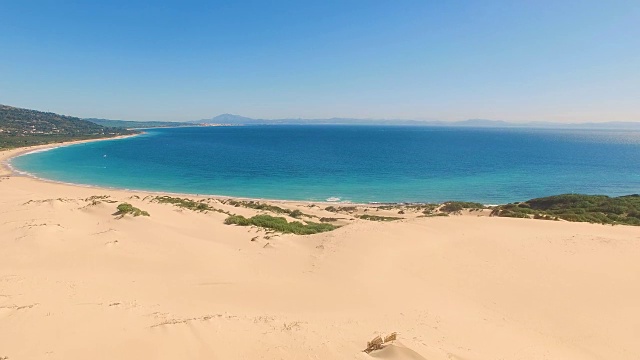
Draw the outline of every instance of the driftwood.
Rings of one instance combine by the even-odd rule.
[[[365,353],[369,353],[376,350],[379,350],[385,347],[388,343],[393,341],[397,339],[397,334],[398,333],[394,332],[384,337],[384,341],[381,336],[377,336],[367,343],[367,347],[364,351]]]
[[[389,343],[387,342],[395,341],[397,338],[397,334],[395,331],[384,338],[384,343]]]
[[[383,348],[383,339],[379,336],[377,336],[367,343],[367,347],[364,351],[365,353],[369,353],[375,350],[378,350]]]

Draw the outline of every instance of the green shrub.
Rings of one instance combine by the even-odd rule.
[[[440,211],[448,213],[452,213],[459,212],[465,209],[483,209],[485,208],[483,204],[472,202],[453,201],[449,201],[444,203],[440,210]]]
[[[230,225],[248,226],[252,225],[285,233],[291,233],[301,235],[306,235],[329,231],[339,228],[333,224],[308,222],[304,223],[297,221],[289,222],[283,217],[275,217],[263,214],[254,216],[248,219],[239,215],[234,215],[230,216],[225,220],[225,224]]]
[[[128,203],[122,203],[117,206],[117,211],[114,215],[122,217],[126,215],[126,214],[130,214],[134,216],[134,217],[141,216],[149,216],[151,215],[147,212],[135,207]]]
[[[333,212],[353,212],[357,211],[357,207],[353,206],[336,207],[332,206],[329,206],[325,208],[326,211]]]
[[[627,196],[611,197],[599,195],[564,194],[555,196],[532,199],[519,204],[507,204],[496,207],[492,212],[493,216],[523,217],[532,214],[539,219],[561,219],[566,221],[611,224],[640,225],[640,196],[636,194]]]
[[[378,216],[365,214],[363,215],[355,216],[361,219],[373,221],[391,221],[403,219],[402,217],[379,216]]]
[[[228,225],[232,225],[247,226],[251,225],[251,221],[243,216],[239,215],[232,215],[225,219],[224,223]]]
[[[462,211],[464,209],[462,205],[458,203],[445,203],[440,209],[440,211],[447,213],[451,213],[458,212]]]
[[[195,211],[215,211],[220,213],[231,214],[223,210],[212,207],[203,200],[197,201],[185,198],[172,197],[168,196],[157,196],[151,200],[160,203],[166,203],[183,208]]]
[[[500,217],[504,217],[521,218],[530,218],[530,215],[526,213],[514,211],[506,210],[505,210],[498,213]]]
[[[290,212],[289,215],[290,216],[294,218],[299,218],[304,215],[301,211],[296,209]]]
[[[226,200],[226,204],[231,205],[235,207],[242,207],[254,209],[259,210],[267,211],[279,214],[286,214],[295,218],[298,218],[302,216],[315,217],[304,213],[299,210],[293,210],[273,205],[262,203],[255,201],[241,201],[232,199]]]

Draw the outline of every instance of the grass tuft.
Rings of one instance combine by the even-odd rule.
[[[465,209],[469,209],[474,210],[479,209],[483,209],[486,207],[482,204],[473,202],[451,201],[443,203],[443,205],[440,209],[441,212],[448,213],[458,213]]]
[[[185,208],[194,211],[213,211],[221,213],[231,214],[223,210],[212,207],[207,203],[204,200],[196,201],[190,199],[166,196],[157,196],[151,200],[160,203],[166,203],[174,205],[178,207]]]
[[[361,219],[372,221],[393,221],[403,219],[402,217],[401,217],[382,216],[363,214],[365,215],[361,215],[355,216]]]
[[[250,226],[255,226],[273,230],[284,233],[291,233],[301,235],[307,235],[329,231],[336,229],[339,227],[331,224],[308,222],[304,223],[297,221],[289,222],[283,217],[276,217],[262,214],[264,215],[257,215],[250,218],[246,218],[240,215],[232,215],[225,219],[225,224],[229,225]]]
[[[293,210],[273,205],[257,202],[259,201],[244,201],[229,199],[224,203],[236,207],[240,207],[251,208],[251,209],[267,211],[278,214],[286,214],[294,218],[299,218],[303,216],[310,217],[315,217],[315,216],[303,213],[299,210]]]
[[[132,206],[131,204],[127,203],[122,203],[117,206],[117,212],[112,215],[120,216],[118,217],[121,218],[128,214],[129,214],[135,217],[140,216],[151,216],[148,212]]]

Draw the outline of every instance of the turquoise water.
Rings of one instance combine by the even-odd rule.
[[[246,126],[242,127],[202,127],[148,130],[146,134],[131,138],[74,145],[13,158],[13,166],[36,176],[65,182],[131,189],[243,197],[317,201],[330,199],[357,202],[437,202],[449,200],[464,200],[495,204],[563,193],[578,193],[620,195],[640,192],[640,132],[588,130],[483,129],[430,127],[350,126]]]

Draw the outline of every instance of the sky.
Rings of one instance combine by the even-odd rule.
[[[319,118],[342,117],[386,119],[459,120],[480,118],[519,122],[532,121],[579,122],[640,121],[640,1],[564,0],[481,1],[435,0],[158,1],[0,0],[0,103],[10,105],[77,116],[133,120],[198,120],[228,112],[256,118]]]

